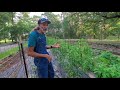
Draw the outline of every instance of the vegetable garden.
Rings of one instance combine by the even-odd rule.
[[[43,16],[47,16],[50,20],[52,22],[49,26],[48,31],[46,34],[47,40],[47,44],[50,45],[57,43],[61,44],[60,45],[60,48],[55,49],[51,49],[52,55],[56,58],[60,68],[63,70],[66,75],[67,78],[90,78],[89,73],[93,74],[94,78],[120,78],[120,20],[119,15],[120,17],[120,12],[61,12],[61,15],[56,15],[51,12],[46,12],[42,15],[30,17],[28,12],[0,12],[0,77],[3,77],[3,73],[7,71],[7,69],[11,68],[11,66],[16,65],[15,67],[20,66],[21,68],[16,68],[15,72],[19,71],[21,71],[17,73],[22,73],[21,76],[16,74],[9,76],[10,77],[15,77],[15,78],[24,76],[26,78],[24,73],[26,73],[25,70],[25,66],[23,71],[23,67],[24,66],[23,59],[25,59],[27,63],[31,63],[32,62],[28,62],[28,58],[33,59],[26,55],[28,53],[26,52],[27,46],[27,42],[29,34],[37,24],[37,20],[41,17]],[[11,64],[6,70],[2,68],[6,67],[7,62],[11,62]],[[22,51],[20,44],[20,41],[22,38],[23,50],[24,54],[23,55]],[[13,59],[14,55],[20,56],[19,58],[15,57],[17,59],[15,60]],[[27,69],[31,67],[35,68],[33,64],[30,64],[33,66],[27,66]],[[26,72],[30,72],[31,68]],[[20,59],[22,63],[22,64],[19,63]],[[8,72],[12,72],[11,70],[8,70]],[[6,63],[6,64],[2,64],[3,62]],[[23,56],[25,53],[25,58]],[[8,77],[8,75],[5,76]],[[5,70],[4,72],[2,71]]]

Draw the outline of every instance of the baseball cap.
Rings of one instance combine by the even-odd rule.
[[[42,18],[38,20],[38,24],[46,22],[49,24],[52,23],[46,18]]]

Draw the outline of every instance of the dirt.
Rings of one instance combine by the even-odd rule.
[[[109,44],[102,44],[94,43],[90,43],[90,45],[93,49],[106,50],[112,52],[113,54],[120,55],[120,47],[118,46],[113,45]]]
[[[0,61],[0,78],[26,78],[26,77],[23,61],[21,61],[22,59],[22,57],[20,57],[20,53],[19,52],[16,54],[12,55],[8,57],[3,60]],[[89,43],[91,47],[96,49],[96,48],[100,50],[106,50],[112,52],[114,54],[120,55],[120,45],[118,44],[107,44],[93,43]],[[28,56],[27,56],[26,52],[26,48],[25,50],[25,57],[27,65],[27,67],[29,78],[39,78],[37,77],[36,66],[34,65],[33,58]],[[53,55],[51,51],[49,49],[48,52],[51,53],[49,54],[53,56],[53,61],[52,61],[55,72],[55,78],[66,78],[66,74],[65,76],[63,69],[59,66],[59,62],[58,62],[56,57],[54,56]],[[88,74],[90,78],[95,78],[95,75],[91,72],[86,73]],[[70,43],[73,43],[71,40]]]
[[[107,43],[103,42],[105,43],[101,42],[88,42],[88,44],[92,47],[90,48],[101,50],[106,50],[112,52],[113,54],[120,55],[120,43],[119,42],[113,43]],[[67,39],[65,40],[71,44],[73,44],[77,42],[79,40],[77,39]]]
[[[19,53],[12,55],[9,57],[5,58],[5,59],[0,61],[0,72],[4,71],[6,68],[9,68],[15,64],[19,62],[20,62],[20,60]]]
[[[16,53],[18,54],[11,55],[10,57],[5,58],[5,59],[0,61],[0,78],[26,78],[25,68],[24,67],[23,59],[24,58],[20,57],[20,53]],[[27,52],[25,48],[24,52],[25,50],[25,57],[27,68],[28,79],[29,78],[38,78],[37,73],[36,66],[34,64],[33,60],[34,58],[27,55]],[[55,73],[55,78],[64,78],[63,73],[62,75],[61,70],[58,63],[56,59],[52,54],[52,53],[49,49],[48,51],[53,57],[53,61],[52,61]]]

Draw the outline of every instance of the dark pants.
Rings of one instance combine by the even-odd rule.
[[[41,78],[54,78],[54,70],[51,62],[49,63],[50,62],[46,63],[43,64],[42,62],[41,64],[37,66],[38,73],[38,77]]]

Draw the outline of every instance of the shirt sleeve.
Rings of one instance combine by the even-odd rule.
[[[36,38],[34,34],[32,33],[30,33],[28,39],[28,47],[35,47],[36,45]]]

